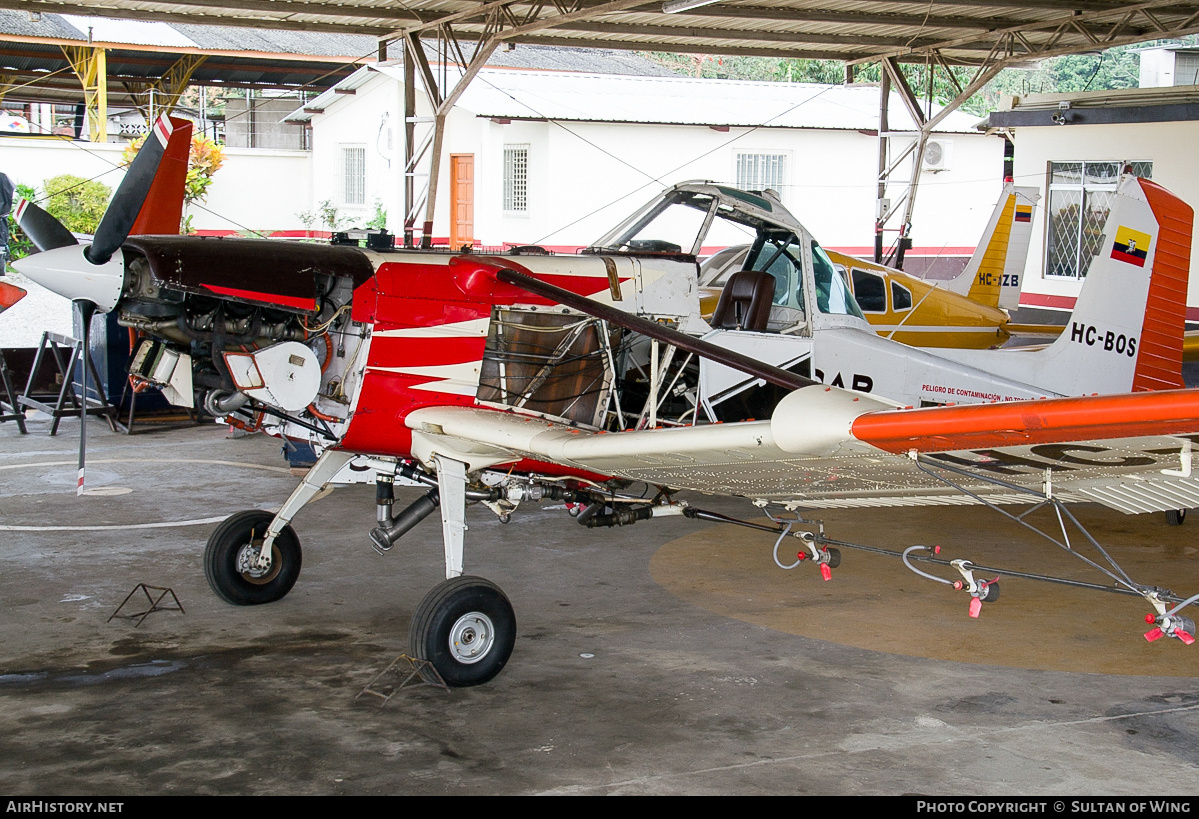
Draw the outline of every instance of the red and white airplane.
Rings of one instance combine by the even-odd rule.
[[[478,502],[506,520],[523,504],[553,498],[589,527],[615,527],[670,514],[740,523],[799,538],[798,548],[827,578],[841,557],[824,536],[795,527],[802,509],[927,504],[1051,504],[1073,521],[1062,502],[1093,501],[1127,512],[1174,511],[1199,505],[1199,479],[1192,475],[1192,446],[1199,438],[1199,391],[1182,389],[1180,365],[1192,211],[1152,182],[1125,179],[1068,331],[1041,352],[918,350],[878,337],[860,315],[848,286],[808,232],[773,197],[701,182],[672,187],[583,254],[558,257],[530,247],[497,256],[239,239],[130,235],[131,216],[103,223],[91,247],[58,246],[32,223],[28,232],[44,251],[16,264],[25,275],[66,296],[107,311],[144,335],[130,372],[162,388],[171,400],[255,429],[314,444],[321,456],[277,514],[250,510],[231,516],[210,536],[203,564],[217,595],[238,606],[272,602],[289,593],[301,570],[301,545],[289,521],[324,486],[369,474],[378,488],[378,522],[369,537],[381,553],[435,510],[441,516],[447,580],[429,593],[413,616],[409,645],[453,686],[477,685],[494,677],[509,659],[517,632],[514,612],[503,591],[485,579],[465,575],[466,507]],[[701,319],[696,275],[701,246],[752,244],[745,269],[731,278],[710,321]],[[1150,640],[1169,635],[1192,643],[1195,626],[1178,612],[1195,600],[1134,581],[1113,564],[1108,577],[1152,606]],[[768,512],[770,524],[751,524],[704,512],[673,496],[679,490],[744,497]],[[974,614],[998,592],[965,561],[953,562]],[[126,214],[138,211],[154,176],[149,158],[117,193]],[[424,485],[428,493],[397,514],[391,488],[397,479]],[[162,155],[172,127],[164,119],[144,156]],[[627,491],[636,482],[655,491]]]

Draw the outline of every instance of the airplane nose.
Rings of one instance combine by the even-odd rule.
[[[107,312],[114,308],[119,301],[124,285],[124,264],[120,254],[102,264],[93,264],[84,257],[85,245],[72,245],[49,250],[20,259],[12,263],[13,268],[36,283],[71,300],[85,300],[95,304],[98,310]]]

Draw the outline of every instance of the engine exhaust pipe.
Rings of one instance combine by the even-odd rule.
[[[392,548],[397,540],[440,507],[439,490],[434,487],[393,518],[391,513],[394,497],[393,484],[389,477],[385,481],[381,475],[376,483],[377,495],[377,518],[379,526],[371,530],[369,534],[374,549],[380,554],[384,554]]]

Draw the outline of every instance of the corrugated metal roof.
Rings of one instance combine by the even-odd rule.
[[[23,11],[0,10],[0,73],[15,76],[20,87],[9,94],[10,99],[72,102],[82,97],[77,81],[69,71],[60,45],[93,42],[106,46],[110,97],[115,101],[128,97],[124,82],[157,80],[183,53],[205,53],[211,56],[192,74],[192,83],[245,87],[300,89],[319,92],[351,74],[360,65],[378,58],[378,41],[372,36],[331,32],[312,32],[142,21],[44,13],[35,21]],[[565,47],[523,46],[517,50],[497,50],[488,62],[492,65],[541,70],[670,75],[670,70],[630,52]],[[403,51],[393,42],[390,53],[399,58]],[[474,53],[471,44],[466,44],[466,54]],[[431,60],[436,58],[427,44]]]
[[[566,121],[623,122],[715,126],[877,130],[879,118],[879,91],[878,86],[739,81],[671,76],[657,77],[484,69],[466,89],[457,106],[481,117],[512,119],[544,119]],[[398,64],[365,67],[338,85],[347,88],[360,88],[377,72],[403,83],[403,68]],[[936,131],[974,133],[977,117],[957,112],[949,114]],[[891,129],[901,131],[915,128],[895,93],[891,103]],[[333,103],[339,95],[330,90],[308,103],[306,109],[321,109]],[[300,110],[287,117],[294,122],[310,119],[314,115]]]
[[[136,45],[151,45],[181,48],[194,48],[197,44],[167,23],[161,22],[142,21],[64,14],[60,18],[78,31],[84,40],[106,42]]]
[[[125,0],[0,0],[0,7],[28,10],[43,7],[54,12],[237,27],[390,36],[414,30],[429,38],[448,23],[467,41],[494,34],[509,42],[699,53],[731,53],[866,61],[889,55],[918,62],[940,58],[950,63],[977,64],[995,56],[1016,60],[1199,32],[1199,0],[907,0],[725,0],[675,14],[665,14],[662,0],[588,0],[567,4],[544,3],[539,0],[407,0],[401,5],[392,0],[185,0],[176,3]]]

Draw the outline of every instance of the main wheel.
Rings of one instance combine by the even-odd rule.
[[[251,562],[257,555],[262,545],[265,533],[274,515],[267,511],[249,510],[234,514],[221,523],[209,538],[204,555],[205,575],[212,590],[226,602],[236,605],[254,605],[273,602],[282,598],[290,591],[299,576],[302,560],[301,546],[292,527],[286,526],[272,544],[270,565],[264,569],[253,567]]]
[[[1166,520],[1168,525],[1175,526],[1181,525],[1185,521],[1187,510],[1185,509],[1180,509],[1176,510],[1166,510]]]
[[[466,687],[484,683],[495,677],[508,661],[515,643],[516,621],[512,605],[497,585],[481,577],[461,576],[446,581],[433,588],[422,601],[413,617],[409,638],[411,655],[430,662],[449,686]]]

